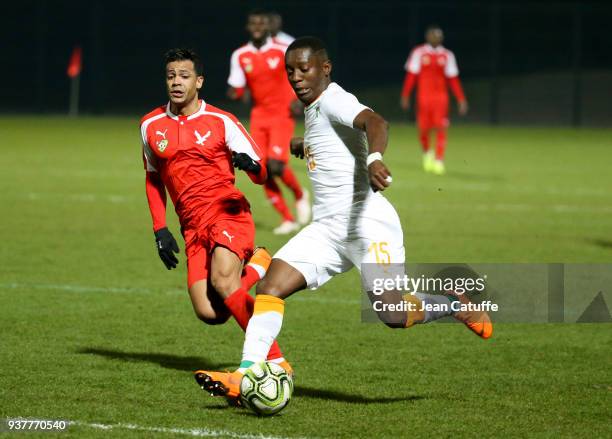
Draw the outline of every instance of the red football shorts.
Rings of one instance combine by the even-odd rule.
[[[250,132],[253,139],[265,154],[264,160],[274,159],[286,163],[289,161],[289,152],[290,141],[293,135],[295,126],[295,122],[292,117],[284,116],[252,116],[250,123]]]
[[[192,286],[196,281],[208,279],[212,254],[215,247],[220,246],[225,247],[234,253],[242,260],[247,260],[251,255],[254,247],[255,227],[250,210],[241,210],[235,213],[224,212],[209,222],[195,229],[182,230],[186,245],[185,253],[187,257],[188,287]]]
[[[419,101],[417,107],[417,123],[420,130],[447,128],[449,126],[448,111],[448,101],[446,100],[428,99],[428,100]]]

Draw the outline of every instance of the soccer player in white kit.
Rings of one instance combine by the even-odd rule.
[[[388,124],[381,116],[359,102],[357,98],[330,80],[332,66],[323,43],[313,36],[296,39],[287,49],[285,60],[289,80],[297,96],[305,105],[305,137],[292,139],[291,150],[293,154],[306,160],[314,194],[313,221],[283,246],[274,256],[267,273],[258,285],[253,315],[247,328],[240,367],[234,372],[196,371],[196,381],[209,393],[235,399],[240,395],[239,385],[245,370],[251,365],[265,360],[267,352],[279,333],[282,325],[285,298],[302,289],[320,287],[335,275],[369,263],[404,264],[405,258],[401,225],[395,209],[381,193],[392,184],[391,172],[381,159],[388,142]],[[402,311],[399,319],[384,320],[389,327],[409,327],[416,323],[424,323],[449,315],[454,316],[482,338],[490,338],[493,326],[486,312],[462,312],[422,311],[421,303],[450,305],[451,301],[470,302],[464,295],[434,295],[417,293],[404,295],[402,299],[418,303],[417,311]]]

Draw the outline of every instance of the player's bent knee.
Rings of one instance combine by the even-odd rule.
[[[199,307],[194,307],[194,311],[198,319],[205,323],[209,325],[217,325],[225,323],[229,319],[230,315],[229,311],[225,310],[226,311],[216,310],[207,306],[197,306]]]
[[[196,310],[196,314],[197,318],[208,325],[218,325],[223,324],[228,320],[230,316],[229,314],[225,315],[217,315],[211,316],[206,314],[198,313]]]
[[[221,294],[224,298],[227,297],[237,289],[240,287],[240,278],[236,279],[234,275],[222,273],[216,273],[211,276],[211,284],[215,290]]]

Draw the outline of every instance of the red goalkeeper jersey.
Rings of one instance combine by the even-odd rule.
[[[417,102],[422,102],[428,100],[435,100],[448,101],[448,89],[449,85],[458,101],[464,101],[465,97],[460,83],[458,77],[459,73],[456,60],[454,54],[449,50],[441,46],[435,47],[428,44],[424,44],[416,47],[409,56],[405,64],[406,75],[402,92],[402,96],[409,96],[414,86],[417,85]]]
[[[190,116],[178,116],[171,113],[169,105],[156,108],[141,119],[141,131],[145,168],[147,172],[147,194],[155,231],[165,226],[165,187],[170,195],[183,228],[197,227],[215,217],[223,207],[223,199],[245,200],[243,194],[234,186],[235,178],[232,162],[232,153],[247,153],[254,161],[259,161],[262,155],[258,147],[236,117],[201,100],[199,110]],[[254,182],[262,184],[266,177],[265,168],[263,165],[259,175],[248,174]]]

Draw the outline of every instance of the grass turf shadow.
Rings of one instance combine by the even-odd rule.
[[[202,357],[188,356],[179,356],[170,354],[158,353],[129,352],[89,347],[76,350],[80,354],[93,355],[130,362],[144,362],[156,364],[165,368],[191,372],[198,369],[221,370],[231,365],[221,363],[213,363]],[[385,404],[406,401],[415,401],[425,399],[425,397],[417,395],[411,395],[392,397],[371,397],[332,390],[301,386],[295,386],[293,396],[356,404]],[[221,409],[232,408],[227,406],[210,407],[206,409]]]
[[[295,386],[293,396],[321,399],[347,403],[362,404],[385,404],[406,401],[415,401],[425,399],[425,397],[417,395],[411,395],[392,397],[367,397],[362,395],[349,393],[326,389],[322,389],[302,386]]]
[[[598,247],[606,249],[612,249],[612,240],[604,239],[588,239],[587,242]]]
[[[164,368],[192,372],[198,369],[219,370],[230,367],[230,365],[225,363],[214,363],[202,357],[190,356],[179,356],[170,354],[158,353],[136,352],[128,352],[122,351],[88,347],[76,350],[80,354],[87,354],[100,356],[112,359],[116,359],[129,362],[143,362],[157,364]]]

